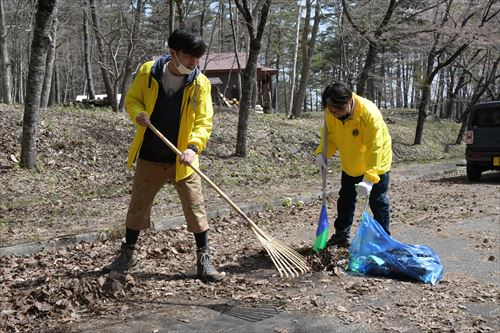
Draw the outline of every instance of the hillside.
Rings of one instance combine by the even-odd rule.
[[[0,106],[0,114],[3,120],[0,126],[0,178],[2,185],[0,192],[0,246],[4,246],[90,231],[121,230],[126,212],[133,173],[125,166],[128,147],[133,134],[133,127],[125,114],[115,114],[106,109],[53,108],[42,113],[38,135],[38,171],[28,171],[19,168],[23,110],[22,106]],[[238,116],[234,110],[219,109],[215,112],[213,134],[203,155],[201,169],[236,202],[243,202],[257,198],[267,198],[271,195],[285,196],[304,192],[319,191],[320,183],[318,173],[313,161],[312,153],[319,141],[319,130],[322,125],[321,113],[305,114],[303,119],[285,120],[283,115],[252,114],[249,119],[248,158],[234,157]],[[393,140],[395,165],[415,161],[424,161],[462,157],[465,147],[452,145],[458,132],[459,124],[443,120],[428,119],[425,125],[422,145],[412,146],[416,123],[416,113],[413,109],[384,111]],[[169,186],[158,195],[155,207],[172,207],[167,210],[153,209],[153,218],[160,214],[181,215],[177,197]],[[222,202],[214,191],[205,190],[207,205],[216,206]]]

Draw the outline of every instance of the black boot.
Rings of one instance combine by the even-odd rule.
[[[327,243],[327,246],[331,247],[336,246],[340,248],[349,248],[350,246],[350,242],[348,237],[344,235],[341,235],[333,234]]]
[[[197,275],[199,279],[205,282],[220,282],[223,278],[223,274],[219,273],[214,267],[212,262],[212,258],[207,247],[203,247],[197,250]]]
[[[135,244],[130,244],[122,243],[120,254],[116,257],[112,263],[103,267],[101,271],[104,273],[108,273],[114,271],[121,273],[137,265],[138,260],[136,253],[136,248]]]

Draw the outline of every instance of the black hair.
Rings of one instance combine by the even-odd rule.
[[[328,104],[341,107],[347,104],[351,100],[352,96],[352,92],[351,88],[347,85],[343,83],[335,83],[327,86],[324,90],[322,96],[322,103],[324,109]]]
[[[206,49],[206,45],[199,33],[196,30],[182,27],[174,30],[168,39],[168,47],[178,52],[182,51],[194,57],[199,58],[204,54]]]

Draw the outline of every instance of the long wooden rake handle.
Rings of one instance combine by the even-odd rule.
[[[188,165],[201,177],[221,196],[235,211],[239,213],[250,226],[260,231],[259,227],[230,199],[227,195],[200,170],[196,167],[192,165]],[[164,142],[164,143],[178,155],[181,156],[182,152],[173,144],[159,131],[151,124],[147,126]]]
[[[233,209],[243,217],[248,226],[256,235],[259,240],[266,250],[277,269],[281,277],[286,276],[299,276],[301,272],[304,273],[310,270],[304,257],[303,257],[298,253],[287,245],[272,237],[267,234],[256,225],[230,198],[214,183],[201,171],[196,167],[190,164],[190,167],[214,189]],[[178,155],[181,156],[182,152],[174,145],[160,132],[152,125],[149,123],[148,128],[154,132],[164,143]]]

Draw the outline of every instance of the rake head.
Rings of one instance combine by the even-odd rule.
[[[285,244],[269,236],[250,220],[242,210],[215,184],[202,172],[196,167],[190,164],[190,167],[214,189],[231,207],[243,217],[249,227],[253,230],[268,253],[279,272],[280,276],[293,277],[297,277],[302,273],[310,271],[305,258]],[[180,157],[182,154],[177,147],[173,144],[160,132],[151,124],[147,126],[171,149]]]
[[[286,244],[268,235],[255,225],[251,225],[250,227],[254,232],[261,243],[267,252],[278,271],[281,277],[297,277],[301,274],[308,272],[310,269],[305,258]]]

